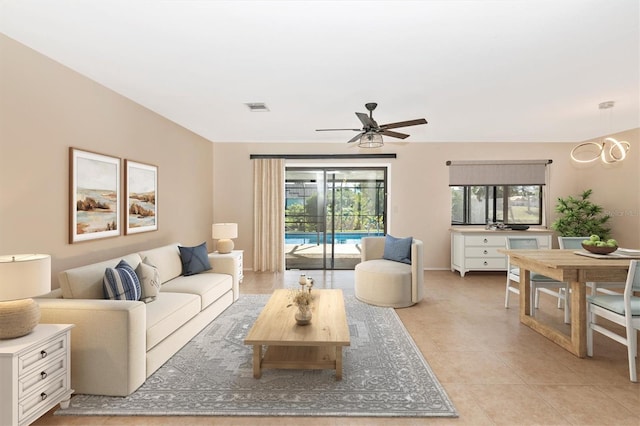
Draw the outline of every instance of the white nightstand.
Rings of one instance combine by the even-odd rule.
[[[230,258],[234,259],[234,262],[237,268],[238,277],[241,284],[243,280],[243,250],[234,250],[230,253],[223,254],[216,251],[210,254],[213,258]]]
[[[59,403],[62,408],[67,408],[72,394],[70,375],[70,331],[73,325],[63,324],[40,324],[28,335],[13,339],[0,340],[0,386],[2,398],[0,398],[0,425],[28,425]]]

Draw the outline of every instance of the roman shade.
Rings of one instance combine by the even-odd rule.
[[[449,186],[466,186],[471,185],[476,186],[493,185],[545,185],[546,179],[546,165],[551,163],[553,160],[485,160],[481,161],[447,161],[447,166],[449,166]]]

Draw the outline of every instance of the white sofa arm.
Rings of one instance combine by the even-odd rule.
[[[146,380],[146,308],[144,302],[91,299],[61,299],[37,298],[41,313],[41,323],[57,323],[76,324],[71,331],[71,371],[72,387],[76,393],[118,396],[125,396],[131,394]]]
[[[239,286],[240,282],[239,271],[239,266],[237,257],[233,256],[226,257],[222,256],[217,256],[215,257],[210,253],[208,257],[212,268],[210,272],[225,274],[231,275],[233,280],[233,291],[234,301],[237,301],[239,297]]]

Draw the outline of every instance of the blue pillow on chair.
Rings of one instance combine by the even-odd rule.
[[[115,300],[139,300],[141,295],[141,285],[135,272],[131,266],[125,261],[121,260],[115,268],[106,268],[103,280],[103,289],[105,298]]]
[[[185,276],[193,275],[212,269],[209,260],[205,241],[201,244],[194,247],[185,247],[179,246],[182,265],[182,274]]]
[[[397,238],[390,235],[386,235],[385,240],[383,259],[400,262],[408,264],[411,264],[411,245],[414,237],[401,238]]]

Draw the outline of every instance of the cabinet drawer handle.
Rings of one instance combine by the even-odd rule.
[[[41,358],[46,358],[48,354],[47,353],[45,350],[43,350],[39,353],[41,353]]]
[[[47,399],[47,394],[44,392],[43,392],[39,395],[41,396],[41,400],[43,401]]]
[[[485,254],[488,254],[488,252],[489,251],[485,250],[484,249],[483,254],[487,255]]]
[[[39,374],[41,374],[41,378],[42,380],[46,379],[48,375],[47,374],[45,371],[43,371]]]
[[[489,262],[485,261],[483,262],[484,266],[487,266],[489,264],[487,263]]]
[[[488,239],[484,238],[483,242],[486,243],[488,243]]]

